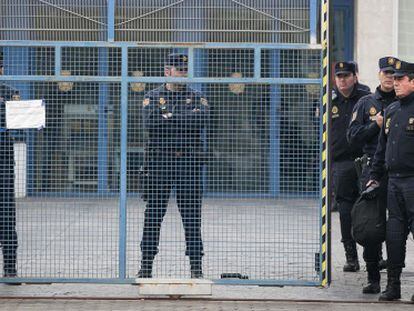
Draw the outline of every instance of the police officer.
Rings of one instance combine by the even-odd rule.
[[[190,260],[192,278],[202,278],[202,265],[203,247],[201,233],[202,175],[204,141],[203,134],[208,118],[209,109],[207,100],[202,93],[182,84],[176,83],[167,83],[145,95],[143,103],[144,119],[144,126],[148,136],[146,148],[148,163],[146,164],[148,173],[147,205],[146,205],[143,235],[141,246],[142,255],[141,268],[137,277],[146,278],[152,277],[153,260],[158,251],[161,224],[167,208],[171,188],[175,185],[178,208],[181,216],[185,233],[186,245],[186,253]],[[183,54],[169,54],[165,62],[165,77],[187,77],[187,56]]]
[[[388,217],[386,233],[386,242],[388,258],[387,279],[387,286],[379,299],[385,301],[398,300],[401,296],[401,287],[400,278],[402,269],[405,265],[406,241],[409,231],[414,234],[414,164],[413,160],[414,150],[414,64],[397,60],[395,64],[394,87],[398,100],[385,109],[384,116],[384,125],[381,129],[378,145],[375,154],[369,181],[366,186],[378,186],[383,175],[387,172],[389,177],[388,184]]]
[[[12,99],[12,96],[18,94],[15,90],[4,84],[0,84],[0,242],[3,254],[3,276],[6,278],[12,278],[17,276],[17,252],[18,242],[16,228],[16,212],[14,186],[14,159],[13,140],[6,128],[5,115],[5,101]]]
[[[336,85],[333,91],[332,104],[331,141],[332,165],[335,199],[340,216],[340,221],[342,241],[344,245],[346,258],[346,263],[342,270],[346,272],[355,272],[359,270],[359,265],[356,244],[351,235],[351,210],[359,194],[358,183],[358,179],[354,164],[354,159],[362,154],[362,149],[358,146],[350,146],[346,137],[346,131],[351,119],[353,109],[358,100],[369,93],[358,88],[355,68],[355,64],[351,62],[338,62],[335,66],[335,79]]]
[[[360,178],[360,183],[361,191],[365,190],[365,186],[369,179],[370,164],[372,160],[377,146],[380,129],[383,123],[383,112],[390,104],[396,100],[393,81],[394,65],[397,59],[393,57],[384,57],[379,59],[379,78],[380,84],[376,89],[375,93],[362,97],[354,108],[352,115],[352,119],[348,129],[347,136],[350,145],[362,146],[364,155],[361,159],[362,163],[362,172]],[[380,243],[379,245],[374,244],[365,246],[363,256],[366,263],[368,278],[368,285],[363,288],[363,293],[380,293],[380,268],[385,268],[387,262],[380,260],[382,247]],[[382,189],[378,193],[377,199],[385,220],[386,206],[386,179],[384,180]]]

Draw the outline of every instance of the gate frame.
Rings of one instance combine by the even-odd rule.
[[[132,82],[151,83],[165,83],[169,82],[192,83],[213,83],[217,84],[230,83],[258,83],[272,85],[293,84],[314,84],[321,85],[322,106],[323,110],[320,137],[321,144],[320,187],[322,196],[320,201],[319,218],[320,224],[319,281],[279,280],[251,280],[213,279],[214,284],[230,285],[305,286],[328,286],[331,280],[330,275],[330,231],[329,186],[328,123],[329,108],[328,110],[329,94],[329,29],[328,25],[330,0],[310,0],[310,44],[241,43],[154,43],[124,42],[114,41],[115,27],[115,0],[108,0],[108,18],[107,41],[42,41],[20,40],[0,40],[0,47],[50,47],[55,49],[54,76],[19,75],[1,76],[1,81],[28,82],[96,82],[119,83],[121,87],[120,108],[121,117],[120,122],[120,178],[119,201],[119,257],[118,278],[22,278],[10,279],[0,278],[0,282],[11,283],[15,282],[34,283],[94,283],[127,284],[135,283],[135,278],[126,278],[127,198],[127,137],[128,115],[128,84]],[[157,77],[134,77],[128,76],[128,48],[188,48],[189,62],[188,78]],[[194,77],[194,49],[254,49],[254,75],[250,78],[218,78]],[[121,48],[121,76],[61,76],[61,52],[63,47],[86,47]],[[321,50],[322,70],[322,79],[304,78],[261,78],[261,51],[266,49],[281,50]],[[322,10],[321,20],[322,32],[321,44],[317,44],[317,28],[318,6],[320,1]]]

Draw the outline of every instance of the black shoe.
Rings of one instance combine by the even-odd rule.
[[[398,300],[401,298],[401,294],[399,289],[393,288],[388,288],[388,285],[386,289],[384,292],[382,292],[379,298],[379,301],[391,301]]]
[[[388,268],[387,273],[387,285],[385,291],[380,295],[379,300],[382,301],[390,301],[399,300],[401,297],[401,284],[400,280],[401,272],[401,268],[392,269]]]
[[[201,269],[199,270],[191,270],[191,278],[194,279],[199,279],[203,278],[203,274]]]
[[[363,287],[363,291],[362,289],[363,294],[376,294],[380,293],[380,286],[379,282],[372,282],[374,283],[369,283],[367,286]]]
[[[190,257],[191,276],[191,278],[196,279],[198,279],[203,278],[202,267],[202,258],[201,256],[197,256],[193,258]]]
[[[140,269],[140,270],[137,275],[137,278],[152,278],[152,271],[150,270],[144,269]]]
[[[17,271],[15,270],[5,270],[4,273],[4,278],[16,278],[17,276]]]
[[[9,271],[4,271],[3,277],[6,278],[15,278],[17,277],[17,273],[16,270],[7,270]],[[23,283],[15,281],[17,282],[8,282],[3,284],[8,285],[12,286],[15,285],[20,285]]]
[[[414,302],[414,293],[411,298],[411,301]]]
[[[343,271],[346,272],[356,272],[360,270],[360,268],[358,260],[353,260],[355,261],[347,261],[345,265],[343,267]]]
[[[358,259],[358,255],[355,241],[347,241],[343,243],[345,244],[344,245],[346,262],[343,268],[344,273],[345,272],[356,272],[360,270],[359,262]]]
[[[379,269],[380,271],[386,269],[388,264],[387,261],[388,260],[381,259],[378,264]]]

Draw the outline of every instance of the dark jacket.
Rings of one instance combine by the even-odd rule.
[[[389,177],[403,177],[414,176],[414,92],[409,95],[391,104],[385,111],[384,116],[384,125],[381,130],[379,140],[372,167],[370,178],[379,181],[387,170]]]
[[[332,120],[331,127],[331,147],[332,159],[335,161],[350,160],[354,159],[362,154],[362,148],[359,146],[350,146],[347,140],[346,135],[347,129],[351,119],[353,108],[361,97],[369,94],[369,92],[354,87],[354,88],[351,94],[348,98],[343,97],[341,93],[336,89],[334,89],[334,94],[332,98],[331,116]]]
[[[201,152],[203,149],[203,136],[202,132],[207,123],[209,108],[207,100],[201,92],[192,89],[188,87],[181,91],[169,91],[164,85],[151,91],[145,95],[143,103],[144,126],[148,135],[147,148],[154,150],[169,152],[179,151],[188,152]]]
[[[396,101],[395,91],[387,93],[380,90],[378,86],[375,92],[376,93],[367,95],[361,98],[355,106],[352,114],[352,118],[347,133],[347,138],[351,146],[358,147],[362,147],[364,154],[366,154],[370,157],[373,157],[377,146],[380,129],[375,120],[377,113],[381,112],[382,116],[384,111],[392,102]]]

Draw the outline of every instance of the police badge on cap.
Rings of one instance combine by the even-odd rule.
[[[174,53],[172,53],[168,55],[165,60],[165,66],[172,66],[178,68],[182,70],[187,70],[188,68],[188,56],[184,54]]]
[[[414,75],[414,63],[409,63],[404,61],[398,60],[397,60],[395,64],[395,69],[394,76],[397,77],[402,77],[408,75]]]
[[[346,74],[352,73],[355,74],[356,72],[356,70],[355,63],[351,62],[337,62],[335,65],[335,75]]]
[[[383,57],[379,59],[378,64],[380,71],[387,72],[385,71],[390,71],[394,72],[395,68],[396,67],[394,67],[397,61],[400,61],[396,58],[391,56],[386,56],[388,57]]]

